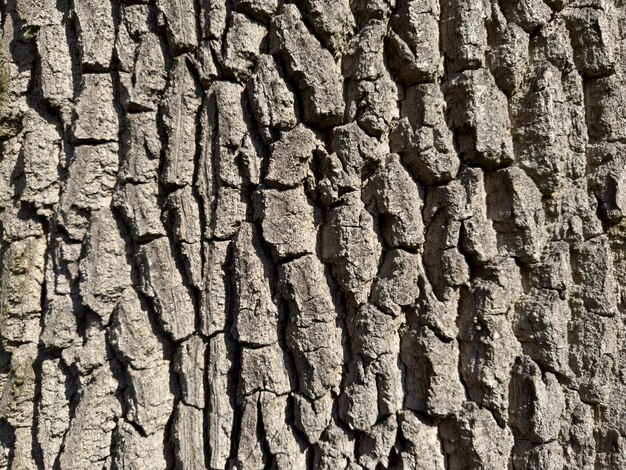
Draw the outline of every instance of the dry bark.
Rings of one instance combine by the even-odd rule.
[[[626,10],[621,0],[1,0],[0,77],[0,468],[27,469],[494,469],[626,469],[626,113]]]

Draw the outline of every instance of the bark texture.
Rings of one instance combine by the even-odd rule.
[[[0,468],[25,469],[451,469],[625,469],[626,465],[626,13],[621,0],[1,0],[0,79]]]

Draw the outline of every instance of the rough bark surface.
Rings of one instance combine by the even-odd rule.
[[[494,469],[625,469],[626,461],[626,8],[621,0],[1,0],[0,109],[0,468],[25,469]]]

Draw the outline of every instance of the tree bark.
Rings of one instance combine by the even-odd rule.
[[[626,325],[626,216],[625,8],[620,0],[1,0],[0,79],[0,468],[25,469],[494,469],[626,469]]]

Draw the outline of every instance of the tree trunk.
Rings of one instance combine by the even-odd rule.
[[[622,0],[2,0],[0,74],[0,469],[452,469],[626,469],[626,325],[626,216],[625,12]]]

